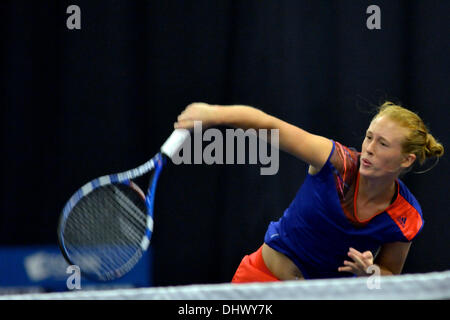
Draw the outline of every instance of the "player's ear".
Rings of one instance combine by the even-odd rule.
[[[408,168],[413,165],[416,159],[417,158],[415,154],[409,153],[411,154],[408,154],[404,155],[403,162],[402,160],[401,167],[404,168]]]

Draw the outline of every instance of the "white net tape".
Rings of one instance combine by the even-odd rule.
[[[361,278],[295,281],[264,283],[238,284],[212,284],[129,289],[123,289],[104,291],[85,291],[81,290],[61,293],[48,293],[0,296],[0,300],[133,300],[310,300],[366,300],[379,299],[383,300],[442,299],[450,299],[450,270],[442,272],[435,272],[423,274],[417,274]]]

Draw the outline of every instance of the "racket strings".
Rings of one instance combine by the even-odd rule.
[[[126,196],[118,190],[115,190],[114,197],[111,198],[112,194],[108,194],[109,197],[108,202],[114,206],[114,210],[123,210],[120,216],[117,216],[117,221],[114,221],[114,227],[117,227],[122,235],[121,240],[122,243],[127,243],[126,239],[131,243],[140,242],[142,239],[142,233],[145,229],[145,220],[143,222],[138,219],[139,215],[144,216],[145,214],[135,206],[133,202],[126,198]]]
[[[65,245],[72,260],[75,264],[79,265],[81,269],[90,272],[95,272],[107,276],[110,272],[117,276],[117,272],[125,273],[134,266],[141,256],[140,246],[146,231],[146,220],[147,216],[145,203],[140,194],[135,190],[126,185],[120,184],[99,187],[81,199],[73,208],[67,220],[64,231]]]
[[[145,230],[146,226],[146,220],[147,216],[142,209],[137,207],[128,197],[119,190],[118,189],[116,193],[117,197],[115,199],[121,206],[124,210],[124,215],[122,216],[128,223],[122,225],[123,228],[129,229],[129,231],[140,230],[140,231]],[[141,232],[139,232],[138,236],[141,236]]]
[[[124,198],[128,196],[118,190],[114,186],[109,193],[99,190],[95,200],[93,197],[82,199],[72,211],[66,227],[66,232],[68,232],[71,226],[77,226],[75,234],[71,237],[66,234],[66,238],[78,238],[80,243],[103,239],[106,242],[113,240],[117,241],[114,237],[122,230],[127,227],[128,228],[124,234],[129,236],[130,232],[136,234],[141,234],[145,230],[146,220],[145,208],[140,209],[130,200],[124,202]],[[70,223],[72,219],[75,221]]]

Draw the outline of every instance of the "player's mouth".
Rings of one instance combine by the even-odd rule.
[[[373,166],[373,164],[368,160],[364,158],[361,159],[361,164],[364,165],[362,166],[367,168]]]

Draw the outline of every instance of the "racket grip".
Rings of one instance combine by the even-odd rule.
[[[175,153],[178,152],[181,147],[190,134],[189,130],[183,129],[175,129],[170,136],[165,142],[161,148],[161,152],[168,156],[170,158],[172,158]]]

